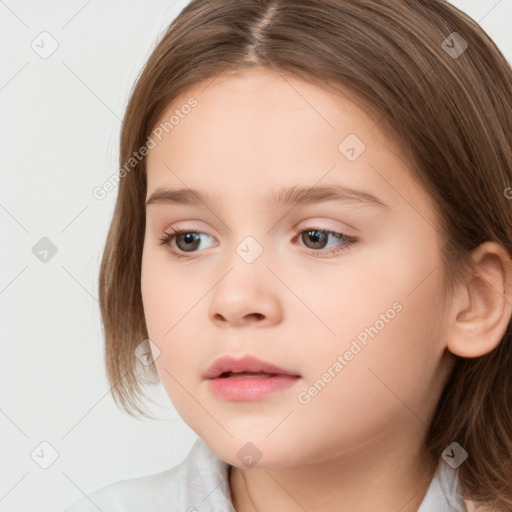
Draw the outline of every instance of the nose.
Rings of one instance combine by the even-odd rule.
[[[265,265],[249,265],[243,262],[235,264],[213,289],[209,309],[210,319],[219,326],[235,326],[240,327],[245,325],[262,326],[271,326],[279,322],[282,316],[282,306],[277,295],[275,279]]]

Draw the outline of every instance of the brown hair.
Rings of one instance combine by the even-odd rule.
[[[448,291],[471,267],[470,252],[487,239],[500,243],[512,257],[512,213],[509,190],[512,183],[512,70],[501,52],[475,21],[444,0],[192,0],[173,21],[150,56],[135,85],[123,121],[120,145],[121,167],[143,146],[173,99],[193,85],[211,79],[223,72],[261,66],[282,74],[287,73],[348,97],[374,116],[386,133],[392,134],[407,157],[413,175],[435,202],[443,245],[442,256]],[[511,511],[512,505],[512,330],[510,321],[505,335],[496,349],[478,359],[457,357],[438,404],[425,442],[429,453],[435,459],[455,440],[469,453],[469,460],[458,468],[463,489],[474,501]],[[138,406],[143,402],[142,378],[134,349],[148,337],[144,318],[140,282],[141,259],[145,227],[146,163],[142,157],[120,180],[116,204],[101,263],[99,293],[106,345],[106,366],[114,400],[129,413],[147,414]],[[154,364],[149,375],[157,377]]]

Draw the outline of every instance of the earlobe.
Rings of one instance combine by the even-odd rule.
[[[460,284],[453,299],[447,343],[447,347],[453,354],[466,358],[480,357],[490,352],[498,346],[502,339],[511,320],[512,312],[512,260],[504,248],[495,242],[485,242],[473,251],[472,257],[476,270],[468,276],[465,282]]]

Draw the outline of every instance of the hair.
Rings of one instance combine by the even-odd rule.
[[[496,241],[512,256],[512,212],[509,192],[512,181],[512,69],[500,50],[474,20],[444,0],[193,0],[179,13],[162,36],[135,82],[124,116],[120,139],[120,167],[147,144],[151,133],[173,100],[192,86],[213,79],[223,71],[241,72],[256,66],[305,80],[336,94],[342,94],[372,114],[384,132],[394,139],[407,158],[412,175],[435,203],[446,293],[454,291],[454,285],[474,270],[470,252],[485,241]],[[455,440],[469,453],[470,458],[459,467],[459,480],[467,496],[482,504],[506,510],[512,510],[512,333],[510,320],[505,335],[495,350],[476,358],[457,357],[439,400],[424,443],[434,461]],[[145,228],[146,163],[143,157],[120,179],[117,199],[102,258],[99,279],[99,299],[105,339],[105,362],[114,402],[128,413],[145,416],[142,384],[151,383],[141,373],[134,351],[148,337],[141,296],[141,261]],[[456,31],[469,47],[458,56],[449,53],[447,43]],[[155,365],[148,367],[150,378],[157,378]]]

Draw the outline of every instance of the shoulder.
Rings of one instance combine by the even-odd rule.
[[[440,458],[433,478],[422,503],[417,512],[467,512],[467,508],[460,491],[458,475],[458,470],[453,468],[441,458]]]
[[[63,510],[62,512],[96,512],[100,510],[107,512],[111,511],[124,512],[142,510],[157,510],[158,505],[169,504],[176,499],[179,488],[183,483],[184,477],[181,464],[162,472],[123,480],[119,480],[104,486],[89,494],[82,497]]]
[[[122,512],[139,512],[143,510],[150,510],[154,512],[177,510],[183,511],[194,510],[194,505],[199,505],[205,497],[215,486],[219,489],[209,497],[213,505],[219,504],[229,510],[230,499],[228,477],[228,464],[216,457],[202,440],[198,437],[185,459],[179,464],[165,471],[145,476],[116,481],[104,486],[93,492],[82,497],[60,512]]]
[[[466,507],[467,512],[491,512],[491,507],[487,506],[477,506],[475,502],[469,499],[464,499],[464,503]]]
[[[440,457],[438,466],[433,479],[422,504],[417,512],[491,512],[491,507],[480,505],[469,498],[466,498],[460,483],[458,469],[454,469]]]

